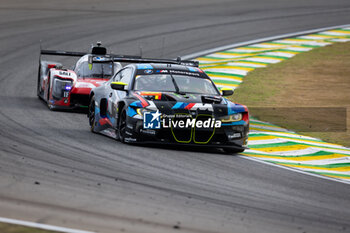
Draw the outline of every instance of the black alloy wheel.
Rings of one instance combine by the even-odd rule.
[[[90,127],[91,132],[96,132],[94,131],[95,123],[95,100],[94,95],[91,99],[89,106],[89,110],[88,114]]]
[[[126,127],[126,108],[124,107],[121,113],[119,123],[118,132],[119,140],[123,143],[125,143],[125,137],[126,133],[125,135]]]

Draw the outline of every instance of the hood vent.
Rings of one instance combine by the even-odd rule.
[[[201,96],[202,102],[205,103],[220,104],[222,101],[222,97],[214,96]]]

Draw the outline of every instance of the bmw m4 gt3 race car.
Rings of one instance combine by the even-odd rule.
[[[129,63],[136,62],[126,66],[113,76],[110,80],[91,90],[88,115],[91,131],[114,137],[125,143],[152,143],[181,144],[209,146],[223,149],[229,153],[245,151],[247,141],[249,125],[249,118],[247,106],[234,103],[223,97],[234,94],[232,89],[224,89],[220,92],[212,81],[201,69],[197,68],[198,62],[175,60],[130,59]],[[94,62],[107,62],[105,61],[98,61],[94,58]],[[121,61],[117,58],[112,61]]]
[[[96,46],[92,48],[91,54],[87,54],[83,52],[53,51],[54,50],[41,50],[41,55],[67,56],[80,57],[72,70],[68,69],[64,69],[61,63],[41,60],[41,56],[40,55],[37,88],[37,94],[39,98],[43,99],[51,110],[56,109],[69,109],[83,107],[87,107],[89,103],[89,99],[88,99],[91,89],[100,85],[111,78],[116,72],[122,68],[120,63],[111,61],[92,65],[89,61],[89,57],[92,55],[98,56],[95,59],[103,60],[112,57],[124,57],[124,56],[108,54],[106,48],[102,47],[99,41]],[[125,56],[128,57],[134,57],[132,56]]]

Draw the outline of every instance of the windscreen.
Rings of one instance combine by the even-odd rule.
[[[78,69],[77,74],[79,79],[80,78],[99,78],[110,79],[113,74],[113,62],[109,63],[95,63],[92,65],[92,69],[89,68],[89,66],[88,62],[83,62]]]
[[[205,78],[182,75],[158,74],[153,74],[151,75],[138,75],[135,79],[134,90],[147,91],[175,92],[188,93],[205,94],[218,95],[217,90],[211,81],[211,80]]]

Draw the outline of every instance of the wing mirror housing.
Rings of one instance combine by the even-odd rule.
[[[111,82],[111,87],[112,89],[122,91],[126,91],[125,87],[127,86],[127,83],[121,82]]]
[[[230,88],[222,88],[221,90],[222,96],[230,96],[234,94],[234,90]]]

